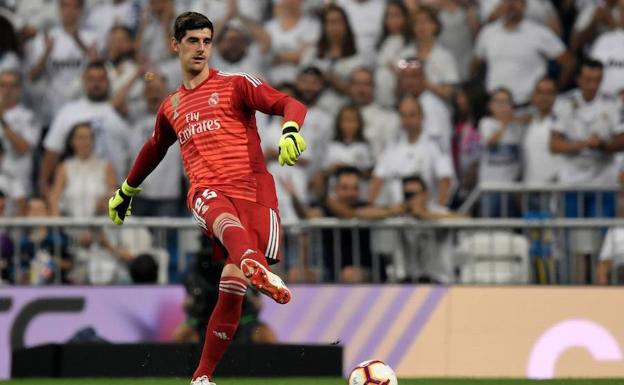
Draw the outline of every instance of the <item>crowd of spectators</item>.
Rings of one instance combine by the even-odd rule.
[[[169,45],[175,15],[188,10],[205,13],[215,25],[210,65],[223,71],[252,73],[303,102],[309,108],[303,132],[309,148],[295,167],[283,168],[276,164],[280,119],[258,113],[256,119],[269,170],[274,173],[282,221],[324,217],[376,219],[403,215],[430,220],[456,216],[450,209],[456,208],[479,182],[555,183],[566,186],[616,186],[624,177],[624,110],[624,0],[36,0],[22,1],[0,0],[0,187],[2,215],[91,217],[106,214],[106,199],[126,175],[132,159],[151,131],[160,102],[181,84],[179,61]],[[62,262],[62,280],[70,282],[109,282],[131,279],[116,274],[152,245],[148,238],[142,250],[130,251],[122,236],[99,231],[62,234],[33,229],[21,242],[62,240],[63,247],[47,250]],[[184,183],[177,144],[145,183],[142,195],[133,203],[135,216],[184,216]],[[617,210],[616,194],[567,194],[564,215],[615,217]],[[504,206],[499,193],[484,196],[478,216],[493,217],[520,213]],[[22,255],[19,263],[43,266],[20,283],[51,280],[44,257]],[[5,280],[15,268],[12,258],[16,244],[1,237],[0,269]],[[108,255],[109,265],[98,272],[86,258],[80,271],[80,253]],[[343,280],[362,280],[367,271],[349,270],[351,250],[343,250]],[[324,243],[332,244],[336,232],[323,235]],[[362,264],[371,263],[365,252],[355,258]],[[361,233],[358,240],[366,240],[375,234]],[[328,246],[324,258],[332,258]]]

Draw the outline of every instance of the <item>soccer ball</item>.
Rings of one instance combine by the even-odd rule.
[[[383,362],[378,360],[368,360],[370,361],[365,361],[357,365],[350,374],[348,384],[351,385],[398,385],[398,380],[392,368]]]

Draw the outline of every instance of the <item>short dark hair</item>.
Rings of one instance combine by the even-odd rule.
[[[323,73],[318,67],[314,66],[306,66],[300,70],[298,75],[310,74],[320,78],[323,78]]]
[[[212,22],[208,18],[202,14],[197,12],[184,12],[177,17],[174,23],[174,38],[179,42],[185,37],[186,31],[191,30],[203,29],[206,28],[210,30],[212,35],[214,34],[214,30]]]
[[[411,175],[406,177],[405,176],[402,180],[402,184],[404,188],[406,184],[407,184],[411,182],[415,182],[420,184],[423,190],[423,191],[427,191],[427,186],[423,178],[419,175]]]
[[[107,72],[105,62],[101,60],[95,60],[90,62],[89,62],[85,68],[84,73],[85,73],[92,69],[100,69],[106,72]]]
[[[142,284],[146,284],[157,283],[158,279],[158,264],[155,259],[151,254],[144,253],[139,255],[130,262],[129,267],[130,275],[133,283]]]
[[[361,173],[359,169],[353,166],[342,166],[344,167],[340,167],[334,172],[334,176],[337,181],[342,175],[344,175],[353,174],[358,176],[359,178],[361,175]]]
[[[603,70],[604,66],[602,62],[591,58],[585,57],[582,61],[580,66],[579,67],[579,75],[583,68],[595,69],[598,69]]]

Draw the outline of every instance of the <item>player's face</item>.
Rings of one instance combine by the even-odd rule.
[[[198,74],[204,70],[208,65],[212,46],[212,32],[207,28],[187,31],[180,43],[173,39],[173,48],[178,53],[181,63],[183,71],[187,72],[194,75]]]

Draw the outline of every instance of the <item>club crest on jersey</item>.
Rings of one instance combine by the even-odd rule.
[[[219,95],[217,92],[213,92],[215,93],[212,93],[208,101],[209,105],[214,106],[218,104],[219,100]]]

